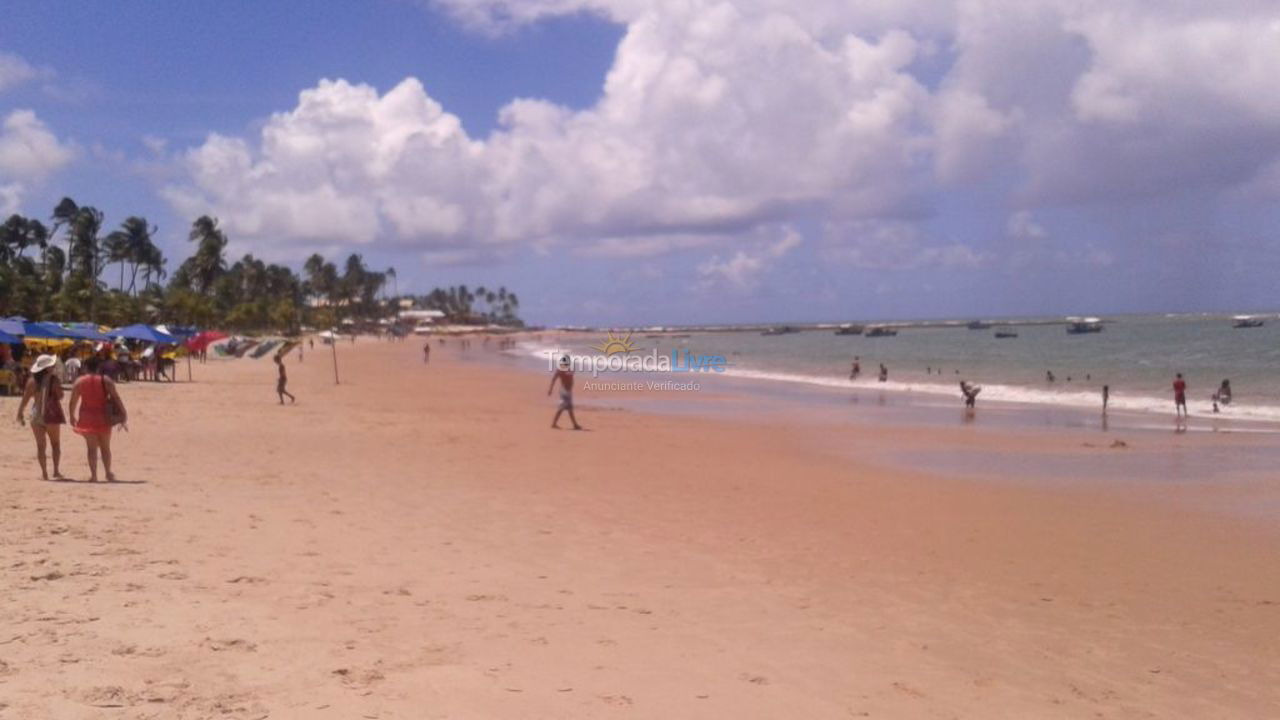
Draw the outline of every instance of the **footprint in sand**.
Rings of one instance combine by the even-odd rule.
[[[201,645],[216,652],[227,651],[255,652],[257,648],[256,644],[242,639],[224,639],[216,640],[209,638],[205,638]]]
[[[338,677],[344,685],[350,688],[366,688],[385,679],[383,673],[376,669],[364,669],[341,668],[334,670],[331,674]]]
[[[247,584],[251,585],[267,583],[268,581],[264,578],[252,576],[238,576],[225,582],[231,584]]]
[[[119,686],[97,686],[78,691],[68,693],[69,698],[89,706],[101,708],[115,708],[128,707],[137,704],[139,697],[135,694],[130,692]]]

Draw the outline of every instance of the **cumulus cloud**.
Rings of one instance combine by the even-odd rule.
[[[739,238],[744,250],[708,261],[717,276],[752,275],[755,232],[806,217],[825,222],[824,253],[866,267],[983,266],[988,255],[967,244],[927,236],[918,220],[936,211],[935,199],[949,188],[992,179],[1018,207],[1057,207],[1142,200],[1204,188],[1207,199],[1250,182],[1268,188],[1280,157],[1280,96],[1271,91],[1273,69],[1280,66],[1280,10],[1264,0],[1152,3],[1141,0],[872,0],[734,0],[435,0],[435,4],[471,26],[500,33],[551,16],[588,12],[626,27],[597,104],[576,110],[534,98],[515,99],[501,110],[499,128],[486,138],[475,137],[413,77],[384,92],[341,80],[326,80],[300,94],[296,107],[270,116],[255,137],[212,136],[179,156],[186,177],[165,187],[165,195],[184,215],[212,212],[236,235],[320,246],[342,243],[403,245],[447,258],[503,257],[515,247],[567,245],[597,256],[649,256]]]
[[[0,52],[0,93],[4,91],[41,76],[45,73],[31,65],[21,57],[10,53]]]
[[[71,143],[60,141],[52,131],[31,110],[15,110],[7,115],[0,127],[0,207],[4,208],[4,212],[14,212],[19,208],[22,199],[30,188],[43,182],[53,173],[70,163],[76,155],[76,147]]]
[[[986,260],[983,254],[969,245],[956,242],[931,243],[919,223],[905,220],[877,220],[873,219],[838,223],[828,223],[824,229],[824,255],[827,260],[861,269],[886,270],[907,270],[932,267],[959,269],[972,269],[982,266]]]
[[[749,290],[756,287],[767,270],[802,242],[802,237],[793,228],[785,227],[778,238],[754,242],[754,247],[739,249],[730,256],[725,258],[715,255],[699,265],[697,271],[704,289],[723,287],[740,290]]]

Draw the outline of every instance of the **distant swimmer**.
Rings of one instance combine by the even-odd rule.
[[[558,422],[562,414],[567,411],[572,422],[574,431],[583,429],[576,420],[573,407],[573,396],[574,376],[569,355],[565,354],[558,359],[557,368],[552,377],[547,393],[549,397],[558,379],[561,384],[560,395],[560,403],[553,420],[551,427],[558,430]]]
[[[861,373],[860,356],[855,356],[855,357],[851,365],[851,370],[849,378],[851,380],[856,380]]]
[[[1046,381],[1050,383],[1055,382],[1056,378],[1051,370],[1046,372]]]
[[[965,407],[971,409],[975,408],[977,395],[981,392],[981,387],[967,383],[964,379],[959,381],[960,389],[965,403]]]
[[[1188,415],[1186,403],[1186,393],[1187,385],[1181,373],[1177,373],[1173,385],[1175,405],[1175,413],[1180,416]]]
[[[1229,379],[1224,379],[1219,388],[1212,397],[1213,405],[1213,412],[1219,412],[1219,405],[1225,406],[1230,404],[1232,400],[1232,391]]]
[[[888,379],[888,369],[882,362],[879,366],[879,376],[878,378],[879,382],[886,382]]]

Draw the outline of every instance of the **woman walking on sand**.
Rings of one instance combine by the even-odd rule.
[[[53,478],[59,480],[63,479],[60,469],[60,428],[66,421],[61,405],[62,393],[61,385],[54,370],[57,360],[53,355],[40,355],[33,364],[17,414],[18,423],[25,423],[28,418],[24,415],[27,405],[31,405],[29,421],[37,445],[37,456],[43,480],[48,481],[50,477],[47,470],[46,445],[51,446],[53,465]]]
[[[111,437],[113,424],[123,424],[127,418],[126,409],[117,392],[115,383],[101,374],[100,360],[95,355],[85,362],[85,374],[77,380],[73,387],[69,407],[73,430],[85,439],[92,482],[97,482],[98,457],[101,453],[107,481],[112,483],[116,478],[112,471]]]

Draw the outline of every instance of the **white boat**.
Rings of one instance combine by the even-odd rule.
[[[1079,334],[1098,333],[1104,329],[1101,318],[1091,317],[1067,317],[1068,326],[1066,330],[1068,334]]]
[[[1232,328],[1251,328],[1262,327],[1265,323],[1264,319],[1260,317],[1247,315],[1237,315],[1232,318]]]

